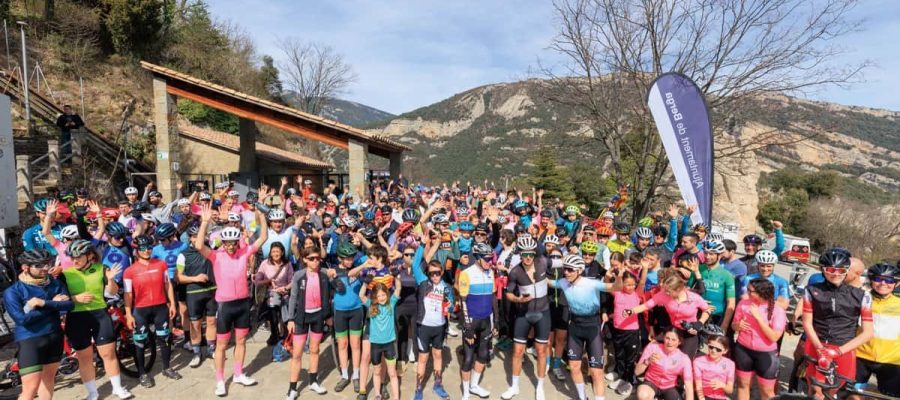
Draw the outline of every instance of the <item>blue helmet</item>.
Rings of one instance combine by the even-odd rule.
[[[529,206],[528,203],[523,200],[518,200],[514,203],[514,207],[513,208],[518,210],[519,209],[526,208]]]
[[[471,222],[467,221],[464,221],[459,224],[459,230],[469,232],[474,231],[475,227],[474,226]]]
[[[374,220],[376,215],[375,212],[371,211],[366,211],[364,214],[364,219],[368,221],[370,221]]]
[[[158,225],[155,231],[156,238],[161,239],[165,239],[173,236],[177,234],[177,230],[173,223],[163,223]]]
[[[126,227],[122,223],[115,221],[108,223],[105,229],[106,233],[111,237],[122,238],[128,236],[128,231]]]
[[[48,204],[48,200],[45,198],[40,198],[33,203],[33,207],[36,212],[45,212]]]

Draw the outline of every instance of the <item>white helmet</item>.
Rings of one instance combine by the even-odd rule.
[[[286,217],[285,212],[281,209],[274,209],[270,210],[267,216],[269,221],[283,221]]]
[[[605,219],[613,219],[615,218],[615,214],[611,211],[607,211],[603,213],[602,218]]]
[[[726,250],[724,245],[721,241],[715,240],[711,240],[713,241],[708,241],[704,249],[705,253],[714,254],[723,254]]]
[[[653,237],[653,233],[649,228],[645,227],[639,227],[635,232],[638,238],[651,238]]]
[[[237,213],[229,212],[228,215],[228,221],[231,222],[239,222],[241,221],[241,217]]]
[[[60,233],[60,238],[65,239],[71,240],[78,239],[80,235],[79,236],[78,230],[76,225],[68,225],[63,227]]]
[[[223,229],[221,233],[220,237],[222,241],[238,241],[241,237],[241,232],[238,228],[232,227],[228,227]]]
[[[351,215],[344,215],[344,216],[340,218],[339,222],[343,225],[348,227],[349,229],[353,229],[356,227],[358,222],[356,218]]]
[[[134,194],[134,195],[138,194],[138,190],[136,187],[130,186],[132,187],[127,187],[124,191],[124,192],[126,195],[130,195]]]
[[[569,254],[564,258],[563,263],[563,267],[574,268],[574,269],[583,270],[585,267],[585,263],[582,257],[575,254]]]
[[[200,200],[211,200],[211,196],[209,193],[205,192],[201,192],[199,196]]]
[[[544,242],[545,244],[550,243],[557,245],[561,244],[560,243],[559,237],[553,234],[549,234],[545,237]]]
[[[705,239],[709,242],[713,241],[717,241],[722,242],[720,241],[724,240],[724,236],[720,233],[716,232],[712,232],[708,233]]]
[[[536,249],[537,245],[536,241],[529,235],[523,235],[517,239],[517,247],[519,251],[532,251]]]
[[[768,250],[761,250],[755,254],[755,258],[756,262],[760,264],[775,264],[778,258],[776,254],[772,251]]]
[[[432,218],[432,222],[437,224],[441,223],[445,223],[449,222],[449,219],[447,215],[442,213],[438,213],[440,214],[435,214]]]
[[[158,221],[153,214],[149,213],[142,213],[141,216],[142,220],[151,222],[155,223],[159,222]]]
[[[227,193],[228,197],[232,197],[239,196],[240,194],[239,192],[235,190],[232,190]]]
[[[179,206],[190,205],[191,203],[189,199],[185,198],[182,198],[178,200],[177,205]]]

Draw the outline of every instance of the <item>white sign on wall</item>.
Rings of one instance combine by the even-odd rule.
[[[19,222],[19,218],[17,206],[17,194],[16,190],[7,190],[10,188],[18,188],[16,180],[16,168],[12,127],[11,102],[9,97],[5,95],[0,95],[0,186],[7,189],[0,191],[0,228],[6,228],[18,226]]]

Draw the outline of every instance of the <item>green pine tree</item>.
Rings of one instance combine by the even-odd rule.
[[[574,197],[571,181],[566,170],[560,166],[557,157],[553,148],[548,146],[541,146],[530,159],[534,166],[527,182],[535,188],[544,190],[544,199],[553,199],[558,198],[567,202],[572,201]]]

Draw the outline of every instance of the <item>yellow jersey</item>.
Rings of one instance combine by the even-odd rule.
[[[872,309],[874,324],[874,337],[867,343],[859,347],[856,351],[857,357],[883,364],[900,365],[900,297],[893,295],[883,298],[873,296]]]

